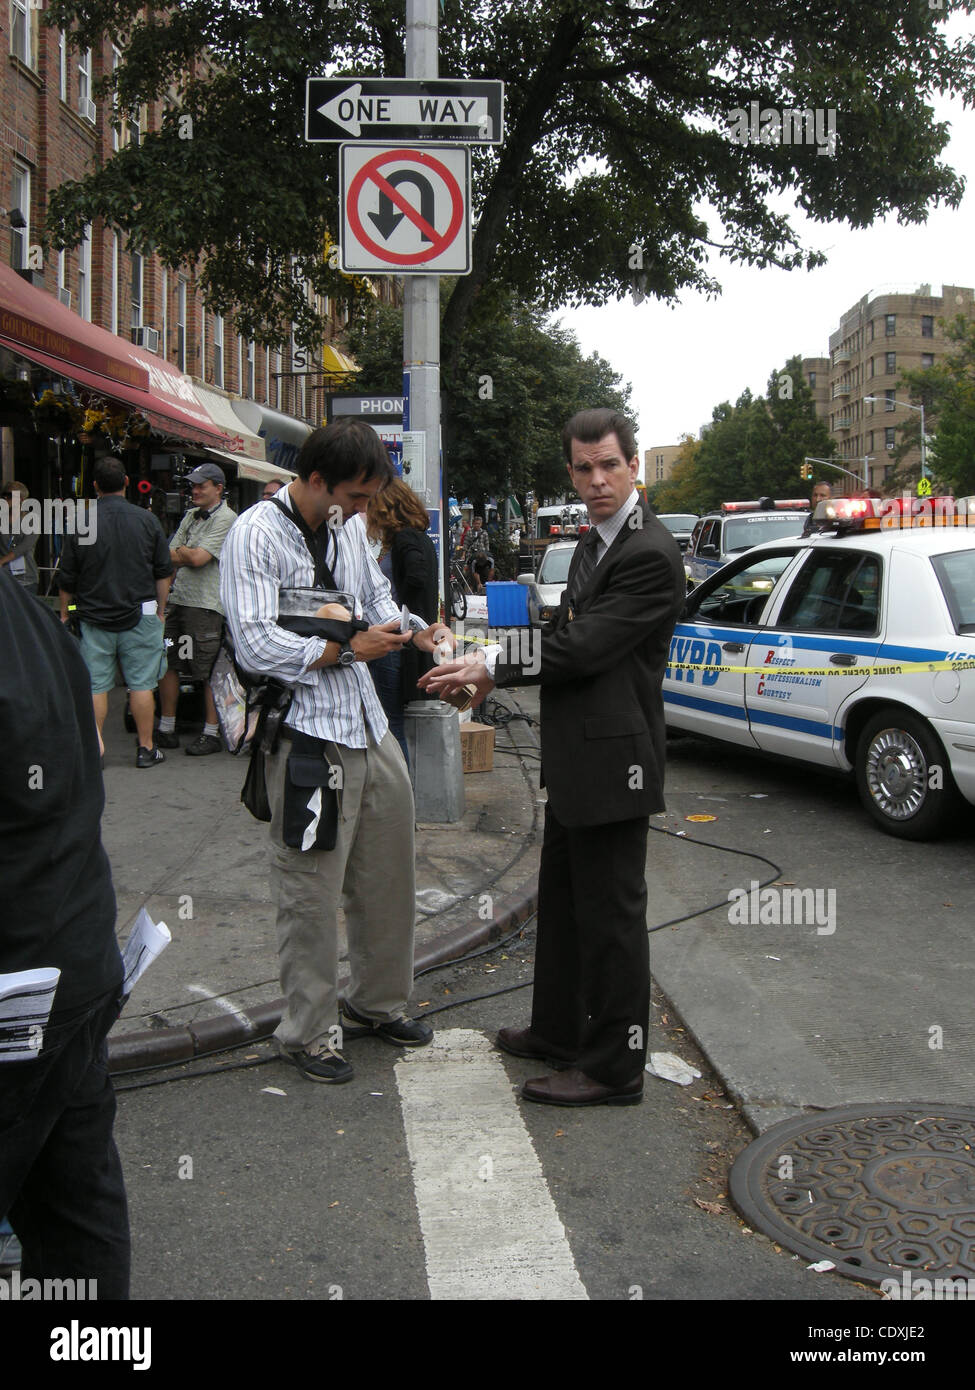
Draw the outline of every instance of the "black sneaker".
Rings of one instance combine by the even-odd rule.
[[[158,747],[150,749],[140,746],[138,749],[136,766],[141,769],[151,767],[165,761],[165,756]]]
[[[202,756],[222,752],[222,740],[218,737],[205,734],[201,734],[196,740],[184,750],[187,755],[194,756]]]
[[[164,732],[158,729],[155,733],[155,746],[172,749],[180,747],[179,736],[174,732]]]
[[[344,1000],[341,1005],[340,1022],[344,1039],[355,1039],[368,1036],[374,1036],[394,1046],[407,1047],[420,1047],[430,1043],[434,1035],[432,1028],[419,1020],[403,1018],[387,1022],[370,1021],[357,1014]]]
[[[301,1071],[305,1077],[311,1081],[328,1084],[340,1084],[350,1081],[354,1075],[353,1068],[337,1050],[333,1048],[319,1054],[313,1054],[306,1051],[296,1052],[283,1051],[283,1056]]]

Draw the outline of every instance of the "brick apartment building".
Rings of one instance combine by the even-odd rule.
[[[935,366],[951,345],[945,341],[943,323],[961,315],[975,314],[975,293],[972,288],[944,285],[938,295],[926,284],[907,294],[877,290],[865,295],[842,315],[839,327],[829,336],[829,358],[804,358],[802,366],[815,397],[817,414],[825,421],[838,447],[838,462],[863,479],[865,467],[869,468],[868,485],[883,492],[895,467],[891,455],[901,439],[900,430],[917,412],[905,388],[897,385],[903,371]],[[838,492],[854,490],[857,484],[836,474]],[[918,467],[920,463],[920,449],[910,451],[903,462]]]
[[[345,301],[317,300],[329,323],[325,344],[309,355],[291,341],[274,350],[243,339],[203,302],[193,267],[167,268],[157,257],[132,254],[118,233],[97,221],[89,225],[79,246],[43,256],[40,243],[50,191],[159,125],[165,107],[159,102],[119,119],[110,101],[92,99],[93,84],[119,61],[119,53],[109,41],[98,51],[72,51],[59,31],[40,25],[33,0],[10,0],[0,8],[0,380],[28,382],[36,399],[45,391],[139,424],[123,436],[82,444],[71,431],[45,435],[33,420],[0,414],[3,431],[3,476],[20,478],[35,496],[70,496],[90,489],[92,450],[123,442],[130,478],[143,484],[140,495],[166,493],[169,513],[183,506],[173,485],[194,459],[213,458],[226,469],[232,505],[248,506],[269,477],[283,477],[304,437],[325,418],[325,393],[353,388],[355,366],[336,343],[349,319]],[[380,278],[369,287],[378,298],[390,299],[396,291],[393,279]]]

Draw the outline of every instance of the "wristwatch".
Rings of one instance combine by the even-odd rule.
[[[349,642],[344,642],[340,644],[337,662],[340,666],[347,667],[353,665],[356,660],[356,655]]]

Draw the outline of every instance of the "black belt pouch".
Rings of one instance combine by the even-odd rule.
[[[333,850],[336,844],[338,820],[338,787],[341,769],[333,769],[326,758],[324,741],[294,730],[291,736],[291,750],[288,757],[284,792],[282,838],[287,847],[302,850]]]

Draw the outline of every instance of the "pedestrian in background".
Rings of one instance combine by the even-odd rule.
[[[20,506],[30,497],[29,490],[22,482],[14,480],[4,483],[0,492],[0,498],[5,504],[6,516],[0,515],[0,568],[9,567],[10,572],[21,586],[36,594],[38,585],[38,571],[34,556],[37,535],[24,535],[12,529],[12,511],[15,492],[20,494]]]
[[[369,539],[380,543],[379,567],[390,583],[393,601],[432,624],[439,615],[439,590],[436,550],[427,532],[429,516],[421,501],[407,484],[396,477],[370,500],[367,512],[367,528]],[[412,643],[370,663],[370,672],[391,728],[408,762],[403,719],[404,705],[414,700],[429,698],[417,688],[417,681],[433,664],[433,658]]]
[[[125,500],[128,478],[121,460],[108,456],[95,463],[94,474],[96,524],[88,538],[65,534],[57,576],[62,624],[68,621],[70,604],[75,604],[80,625],[81,651],[90,674],[91,692],[100,749],[104,755],[102,732],[108,708],[108,694],[115,686],[117,663],[129,690],[130,709],[137,729],[137,768],[148,768],[166,760],[153,741],[154,696],[165,661],[163,619],[173,568],[168,545],[156,515]]]
[[[281,481],[275,480],[269,480],[264,486],[261,500],[269,500],[274,497],[283,485]]]
[[[187,479],[191,486],[193,506],[184,517],[170,543],[171,557],[178,571],[171,592],[165,634],[168,647],[168,669],[160,685],[161,714],[156,742],[163,748],[180,747],[175,726],[181,679],[204,682],[205,724],[200,736],[184,750],[195,757],[220,752],[222,747],[209,677],[218,651],[223,629],[223,609],[220,596],[219,558],[226,537],[237,515],[224,500],[226,482],[224,473],[216,464],[204,463],[191,472]]]

